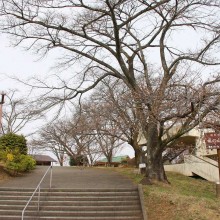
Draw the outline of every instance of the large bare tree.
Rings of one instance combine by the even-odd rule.
[[[162,153],[165,148],[170,145],[179,137],[197,125],[220,101],[219,91],[215,85],[220,80],[217,66],[220,62],[217,56],[219,43],[219,20],[220,4],[218,0],[155,0],[151,1],[143,0],[98,0],[93,2],[80,0],[56,0],[52,1],[24,0],[1,0],[0,6],[1,22],[2,31],[12,36],[16,45],[22,44],[42,55],[47,54],[50,50],[59,48],[62,58],[61,62],[56,66],[75,68],[75,73],[70,78],[76,76],[79,82],[74,84],[72,79],[67,81],[61,79],[60,85],[53,86],[49,83],[44,82],[37,86],[51,90],[42,102],[49,107],[66,100],[70,100],[81,95],[94,87],[107,76],[116,77],[129,88],[136,105],[136,114],[142,129],[143,134],[147,141],[146,177],[143,182],[148,182],[152,180],[167,181],[162,162]],[[167,128],[179,125],[176,133],[169,132]],[[191,87],[183,85],[189,81],[194,83]],[[144,79],[141,83],[138,79],[141,74]],[[204,74],[209,74],[208,78],[204,78]],[[60,89],[63,94],[57,94]],[[185,39],[190,35],[187,41]]]

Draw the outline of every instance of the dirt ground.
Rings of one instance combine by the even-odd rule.
[[[194,198],[171,198],[171,196],[161,196],[150,194],[145,200],[145,202],[148,216],[148,220],[220,220],[220,210],[217,204],[210,205],[210,204],[203,200],[198,200]]]
[[[0,184],[4,182],[5,182],[11,178],[3,169],[0,165]]]

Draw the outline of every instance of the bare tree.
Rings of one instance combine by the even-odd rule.
[[[97,134],[96,137],[96,142],[97,146],[106,158],[107,159],[107,163],[110,167],[112,163],[112,160],[114,156],[120,148],[119,147],[123,144],[116,137],[112,136]]]
[[[104,117],[98,117],[94,118],[96,119],[94,131],[95,131],[95,138],[97,145],[97,146],[107,159],[108,165],[111,165],[113,156],[115,155],[118,150],[119,152],[121,145],[124,143],[119,139],[121,139],[120,136],[121,131],[119,130],[117,125],[115,122]]]
[[[59,162],[62,167],[63,165],[65,154],[66,154],[70,157],[74,158],[75,160],[79,157],[89,155],[91,163],[94,163],[95,159],[97,159],[97,154],[99,154],[101,150],[97,150],[97,147],[95,147],[93,142],[94,138],[90,134],[86,123],[84,118],[77,112],[72,117],[58,120],[48,124],[41,129],[40,129],[38,137],[34,138],[31,144],[36,146],[40,149],[45,148],[43,149],[49,150],[55,155]]]
[[[89,162],[88,160],[90,166],[93,166],[98,159],[103,155],[102,151],[97,147],[97,144],[93,135],[93,137],[90,136],[90,138],[94,141],[90,142],[90,144],[85,147],[84,154],[88,156],[86,157],[89,158]]]
[[[19,98],[18,96],[19,92],[15,90],[12,90],[7,92],[4,106],[3,117],[3,124],[2,128],[3,130],[3,134],[10,133],[10,132],[15,133],[17,133],[21,131],[27,124],[37,120],[38,119],[42,118],[42,116],[41,112],[36,109],[26,98]]]
[[[141,128],[136,116],[136,108],[132,96],[126,86],[122,84],[117,80],[113,80],[110,78],[106,78],[101,85],[97,87],[97,88],[91,96],[89,101],[86,101],[87,105],[83,107],[83,111],[87,111],[87,115],[94,119],[98,118],[99,121],[101,116],[102,120],[111,121],[117,129],[117,131],[108,128],[102,127],[102,131],[101,131],[103,135],[112,136],[123,142],[127,142],[134,150],[135,154],[136,166],[138,166],[140,162],[142,153],[141,146],[139,145]]]
[[[81,105],[80,112],[81,116],[85,121],[86,132],[83,132],[92,139],[91,145],[87,146],[89,150],[93,149],[94,152],[98,153],[99,156],[104,155],[107,159],[109,166],[112,162],[112,158],[120,148],[123,142],[121,137],[122,133],[116,122],[112,120],[109,116],[112,112],[110,111],[112,110],[105,101],[105,103],[100,100],[93,99],[89,101],[85,100]]]
[[[210,68],[220,64],[217,56],[219,41],[219,15],[220,3],[216,0],[162,0],[158,1],[134,0],[100,0],[93,2],[78,0],[63,0],[47,1],[25,0],[16,1],[12,0],[1,0],[0,6],[1,22],[2,31],[14,37],[16,46],[26,42],[27,49],[32,49],[44,55],[53,49],[58,48],[66,55],[58,66],[69,67],[78,67],[74,76],[80,79],[78,84],[73,84],[73,80],[61,80],[60,86],[52,86],[48,83],[39,81],[40,85],[33,87],[50,89],[42,101],[47,109],[66,100],[70,100],[77,96],[82,94],[93,88],[101,81],[108,76],[116,77],[129,88],[136,106],[136,114],[147,142],[146,176],[143,182],[148,182],[152,180],[167,181],[162,162],[162,152],[168,145],[172,145],[175,140],[194,127],[220,102],[219,91],[214,85],[220,81],[219,73],[217,68]],[[184,33],[194,36],[197,43],[179,42]],[[168,128],[173,127],[175,123],[179,126],[178,131],[171,135]],[[188,96],[188,87],[183,86],[189,78],[193,83]],[[180,108],[180,90],[187,94]],[[202,76],[198,78],[198,74],[209,74],[209,78],[205,80]],[[145,78],[141,84],[138,79],[141,74]],[[58,94],[59,90],[64,93]],[[178,91],[178,96],[174,95]]]
[[[72,148],[72,141],[69,135],[68,131],[69,131],[66,125],[62,120],[56,122],[47,124],[39,131],[37,136],[33,138],[30,145],[35,147],[38,151],[40,150],[49,151],[53,153],[56,157],[61,167],[62,165],[63,167],[65,153],[71,154],[75,154]]]

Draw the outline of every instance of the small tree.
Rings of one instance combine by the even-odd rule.
[[[27,155],[27,146],[25,137],[21,135],[17,135],[12,133],[7,134],[0,137],[0,161],[3,162],[4,169],[8,171],[11,175],[16,175],[21,172],[25,172],[34,169],[36,163],[35,161],[31,156]]]

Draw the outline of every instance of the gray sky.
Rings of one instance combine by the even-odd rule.
[[[10,47],[10,43],[8,39],[4,36],[1,35],[0,38],[0,52],[1,50],[0,57],[0,66],[1,90],[6,90],[9,88],[17,88],[21,89],[24,88],[23,85],[20,85],[16,82],[12,80],[8,79],[8,77],[4,75],[6,74],[7,75],[19,77],[19,78],[26,79],[34,75],[42,75],[47,73],[50,71],[50,67],[52,64],[52,60],[47,57],[43,59],[39,60],[37,56],[32,54],[31,53],[30,51],[26,51],[20,47]]]

